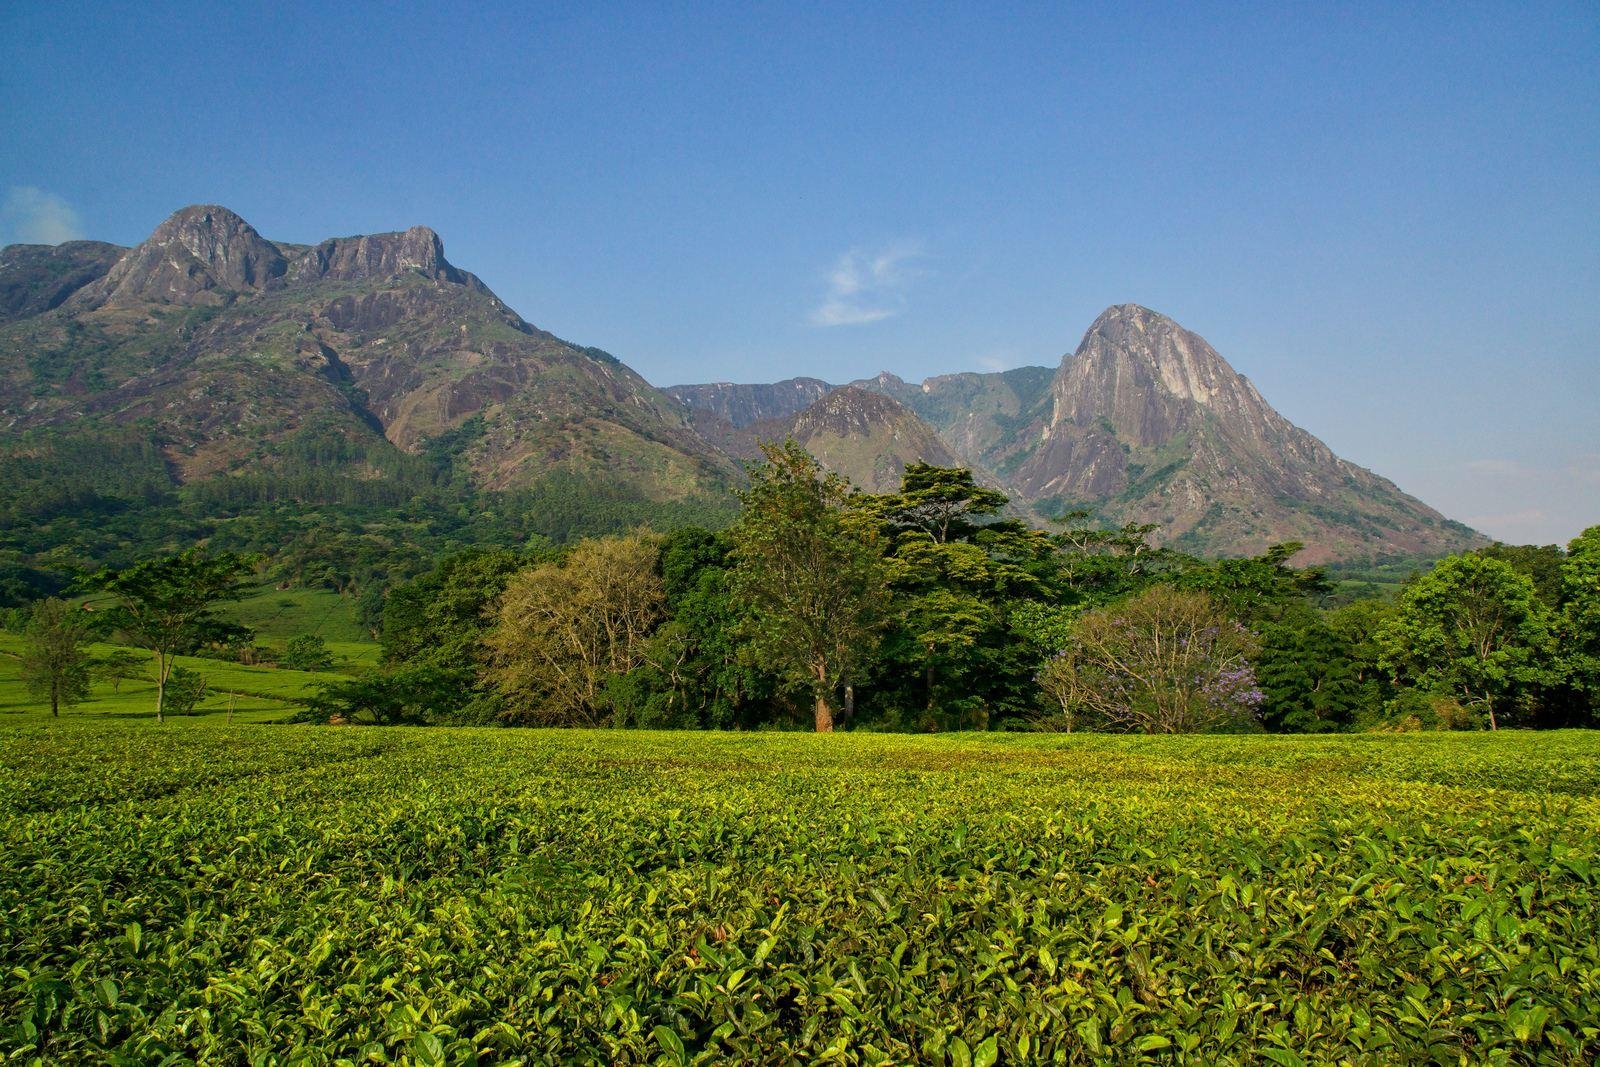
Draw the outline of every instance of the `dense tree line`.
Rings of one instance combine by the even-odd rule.
[[[1298,544],[1278,545],[1254,559],[1202,560],[1151,544],[1152,527],[1097,528],[1078,513],[1045,532],[1004,516],[1005,496],[975,484],[970,471],[913,465],[896,494],[858,494],[792,443],[768,447],[732,526],[718,532],[701,526],[460,553],[389,593],[382,610],[383,670],[328,689],[312,713],[355,721],[738,728],[1240,730],[1299,732],[1406,728],[1600,725],[1600,526],[1561,549],[1495,547],[1441,561],[1388,598],[1347,600],[1322,569],[1292,567]]]

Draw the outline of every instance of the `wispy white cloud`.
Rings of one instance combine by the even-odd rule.
[[[815,325],[828,327],[865,324],[893,317],[903,311],[910,284],[927,273],[919,264],[927,255],[921,242],[905,241],[874,249],[857,247],[845,252],[825,275],[827,286],[822,302],[811,312],[810,321]]]
[[[0,216],[5,222],[4,229],[11,241],[36,244],[55,244],[82,238],[84,234],[81,219],[77,212],[60,196],[32,186],[18,186],[9,189]]]

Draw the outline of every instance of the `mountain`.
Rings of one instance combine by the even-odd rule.
[[[1201,337],[1143,306],[1128,304],[1108,308],[1089,328],[1075,353],[1061,362],[1048,387],[1010,437],[986,451],[986,457],[1024,500],[1047,511],[1089,506],[1113,521],[1158,523],[1164,539],[1198,552],[1258,552],[1276,541],[1299,540],[1308,546],[1303,562],[1384,554],[1439,554],[1478,543],[1476,534],[1400,491],[1393,483],[1336,456],[1325,444],[1283,417]]]
[[[797,442],[827,467],[843,475],[864,491],[876,493],[898,491],[906,465],[920,461],[938,466],[961,466],[965,465],[932,428],[907,407],[889,396],[850,385],[831,391],[794,417],[788,429]]]
[[[852,385],[897,400],[933,427],[958,460],[1041,518],[1085,508],[1109,523],[1154,523],[1158,540],[1200,554],[1251,554],[1288,539],[1306,543],[1300,563],[1394,555],[1439,555],[1484,543],[1483,538],[1399,490],[1393,483],[1336,456],[1325,444],[1285,419],[1201,337],[1148,308],[1126,303],[1108,309],[1090,326],[1079,346],[1055,368],[1027,367],[997,373],[944,375],[913,385],[887,372]],[[697,387],[678,387],[677,395],[695,404]],[[758,386],[743,386],[749,396],[762,395]]]
[[[885,393],[856,386],[835,387],[814,378],[798,378],[767,385],[719,384],[669,387],[664,391],[685,404],[697,431],[728,454],[748,463],[761,461],[760,442],[793,438],[817,459],[867,492],[897,491],[906,465],[921,461],[938,465],[965,465],[938,433],[906,405]]]
[[[739,475],[735,463],[693,430],[682,407],[607,353],[570,344],[522,320],[473,275],[448,263],[439,237],[430,229],[331,239],[309,246],[270,241],[226,207],[194,206],[179,210],[131,250],[81,241],[50,249],[19,245],[0,252],[0,427],[35,442],[95,430],[154,445],[180,484],[227,476],[255,477],[305,462],[309,449],[320,469],[368,480],[426,453],[482,489],[526,488],[559,473],[605,483],[656,501],[723,494]]]
[[[914,386],[887,372],[851,384],[896,398],[935,427],[952,449],[967,459],[967,464],[981,469],[988,461],[979,459],[1001,449],[1017,432],[1026,414],[1036,405],[1049,386],[1054,374],[1049,368],[1028,366],[1000,372],[983,373],[969,372],[932,377]]]
[[[116,245],[89,241],[70,241],[57,246],[35,245],[12,245],[0,250],[0,325],[53,310],[81,288],[105,276],[126,250]]]
[[[667,386],[663,391],[693,411],[696,417],[706,416],[723,421],[735,428],[744,428],[754,423],[794,416],[830,392],[835,387],[816,378],[798,377],[771,384],[745,384],[721,383]]]

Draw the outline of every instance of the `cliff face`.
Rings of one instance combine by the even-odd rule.
[[[329,239],[311,247],[273,243],[225,207],[199,206],[179,210],[134,249],[62,246],[51,255],[27,247],[0,252],[0,291],[18,311],[0,330],[0,427],[67,433],[81,421],[147,430],[184,480],[269,468],[291,440],[309,430],[358,438],[374,435],[409,453],[455,430],[461,460],[476,482],[493,488],[530,484],[555,471],[592,475],[663,499],[725,490],[738,475],[732,460],[693,431],[681,407],[613,357],[571,345],[529,325],[470,274],[447,262],[439,236],[423,226],[396,233]],[[48,296],[39,278],[61,278]]]
[[[1055,368],[1028,367],[997,373],[943,375],[913,385],[887,372],[853,383],[854,388],[894,399],[932,426],[950,456],[1008,494],[1040,521],[1076,508],[1088,508],[1106,522],[1157,523],[1159,540],[1202,554],[1253,554],[1281,541],[1298,540],[1308,545],[1301,562],[1391,554],[1441,554],[1482,543],[1482,538],[1404,493],[1389,481],[1339,458],[1325,444],[1286,420],[1201,337],[1148,308],[1130,304],[1108,308],[1087,330],[1079,347]],[[676,394],[693,404],[703,402],[705,387],[677,387]],[[857,443],[874,439],[891,456],[882,439],[856,432]],[[757,386],[740,386],[749,395],[763,395]]]
[[[1109,308],[1089,328],[1075,353],[1063,360],[1046,390],[1014,434],[986,454],[1022,498],[1044,512],[1086,505],[1114,521],[1158,523],[1162,539],[1202,552],[1258,552],[1272,543],[1298,539],[1308,545],[1303,561],[1387,553],[1441,553],[1476,543],[1476,536],[1371,472],[1340,459],[1320,441],[1286,420],[1202,338],[1151,310],[1132,304]]]
[[[721,420],[738,430],[758,422],[793,417],[835,388],[819,379],[800,377],[769,384],[714,383],[701,385],[679,385],[666,387],[663,391],[699,415],[704,415]]]
[[[830,469],[847,477],[853,484],[867,492],[880,493],[898,491],[906,465],[919,462],[940,466],[964,466],[958,456],[941,440],[936,431],[906,407],[891,397],[848,385],[833,391],[794,417],[790,431],[798,443]]]

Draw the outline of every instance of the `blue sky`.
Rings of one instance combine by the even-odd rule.
[[[1564,541],[1600,519],[1600,13],[1595,3],[1474,5],[663,4],[334,6],[12,3],[0,9],[0,243],[87,236],[131,245],[185,203],[225,203],[273,239],[298,241],[426,224],[441,232],[451,261],[477,273],[529,320],[566,338],[611,350],[656,384],[814,375],[838,382],[890,369],[904,377],[1058,362],[1107,304],[1142,302],[1204,335],[1290,419],[1452,516],[1512,542]]]

